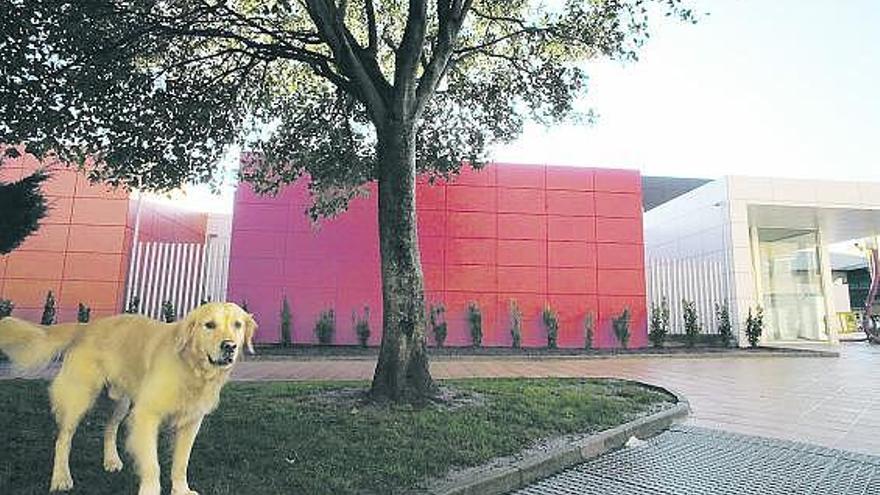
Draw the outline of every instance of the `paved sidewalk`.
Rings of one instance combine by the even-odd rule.
[[[880,457],[829,449],[801,443],[734,434],[692,427],[675,427],[637,447],[617,450],[529,486],[512,495],[554,495],[573,494],[592,495],[738,495],[815,494],[820,495],[855,494],[880,494]]]
[[[676,390],[687,397],[693,410],[689,424],[735,432],[807,442],[829,447],[880,455],[880,348],[863,343],[842,344],[840,358],[776,357],[714,358],[690,359],[679,358],[563,359],[501,359],[479,358],[436,360],[432,361],[432,373],[437,378],[488,377],[616,377],[639,380]],[[233,376],[238,380],[368,380],[372,375],[376,362],[369,360],[309,360],[247,361],[239,364]],[[9,372],[0,367],[0,379]]]
[[[662,358],[580,359],[453,359],[432,361],[432,374],[437,378],[486,377],[561,377],[602,376],[634,379],[673,389],[685,395],[692,405],[691,424],[730,431],[813,443],[833,448],[880,454],[880,347],[872,347],[864,342],[841,345],[839,358],[784,357],[675,359]],[[262,379],[330,380],[369,379],[376,364],[370,360],[303,361],[254,361],[241,363],[235,373],[236,380]]]

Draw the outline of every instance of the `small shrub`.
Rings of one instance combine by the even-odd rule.
[[[41,319],[41,325],[53,325],[56,320],[56,303],[54,295],[51,289],[47,294]]]
[[[124,312],[130,314],[136,314],[140,312],[140,297],[136,295],[131,298],[128,306]]]
[[[651,312],[651,317],[649,339],[655,348],[663,348],[669,329],[669,308],[667,300],[663,297],[659,305],[652,303]]]
[[[729,347],[733,338],[728,305],[725,302],[724,304],[716,303],[715,307],[718,330],[721,345],[724,347]]]
[[[369,323],[369,307],[364,305],[363,317],[359,317],[355,311],[352,312],[352,318],[353,326],[359,342],[362,347],[366,348],[368,345],[368,341],[371,334]]]
[[[0,318],[6,317],[11,315],[13,311],[15,306],[12,300],[6,299],[0,299]]]
[[[630,317],[631,317],[629,308],[625,308],[623,312],[619,316],[612,319],[613,330],[616,337],[622,348],[627,349],[630,336]]]
[[[161,311],[163,320],[166,323],[172,323],[176,321],[177,317],[175,307],[171,301],[164,301],[162,305]]]
[[[90,313],[91,309],[86,305],[82,303],[78,303],[77,321],[80,323],[88,323],[90,320]]]
[[[559,325],[558,314],[548,305],[543,308],[542,316],[543,322],[547,332],[547,344],[548,348],[553,349],[557,348],[557,344]]]
[[[594,338],[595,317],[593,313],[588,312],[585,317],[583,325],[584,331],[584,348],[589,349],[593,348]]]
[[[757,306],[754,316],[752,313],[752,309],[749,308],[746,324],[746,333],[749,343],[752,348],[756,348],[763,332],[763,310],[761,306]]]
[[[517,301],[512,299],[510,302],[509,312],[510,314],[511,326],[512,348],[521,348],[522,326],[522,319],[523,315],[518,305]]]
[[[686,343],[687,347],[694,347],[698,336],[701,330],[701,326],[698,320],[698,316],[695,303],[694,301],[682,300],[683,310],[683,317]]]
[[[285,295],[282,301],[282,306],[280,314],[281,325],[280,332],[280,339],[283,346],[290,346],[292,342],[292,316],[289,302],[287,296]]]
[[[335,313],[333,309],[328,309],[320,313],[315,325],[315,333],[321,345],[328,345],[332,343],[336,327]]]
[[[470,302],[468,306],[468,319],[473,347],[480,347],[482,344],[482,317],[480,308],[476,302]]]
[[[447,334],[447,324],[445,320],[445,307],[441,302],[436,305],[432,305],[429,311],[429,320],[437,347],[441,349],[444,345]]]

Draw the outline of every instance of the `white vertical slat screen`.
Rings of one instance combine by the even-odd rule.
[[[140,302],[139,309],[142,314],[155,318],[161,318],[162,304],[166,301],[171,301],[179,318],[200,304],[202,300],[225,301],[226,295],[229,254],[228,246],[221,243],[179,243],[141,242],[133,246],[128,275],[125,308],[128,308],[136,296]]]
[[[653,304],[659,304],[662,298],[667,297],[670,313],[670,334],[684,334],[682,300],[694,301],[702,327],[702,333],[711,334],[717,333],[717,324],[715,310],[716,303],[728,305],[728,309],[733,313],[729,296],[729,284],[726,276],[728,272],[725,259],[719,258],[687,259],[672,259],[656,258],[647,260],[646,273],[648,293],[648,306],[649,312]]]

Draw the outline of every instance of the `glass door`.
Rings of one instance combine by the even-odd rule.
[[[770,340],[781,341],[814,340],[828,340],[823,289],[822,285],[817,232],[813,230],[779,229],[758,229],[761,275],[765,313],[765,329]]]

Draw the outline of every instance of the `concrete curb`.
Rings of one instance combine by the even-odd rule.
[[[435,495],[501,495],[523,487],[573,466],[624,446],[628,439],[633,436],[642,439],[656,435],[676,423],[683,421],[691,411],[688,401],[680,394],[658,386],[641,383],[645,386],[671,394],[677,399],[677,403],[671,408],[624,424],[563,446],[501,466],[490,465],[473,469],[459,479],[452,481],[439,481],[432,483],[430,487],[415,493]]]

